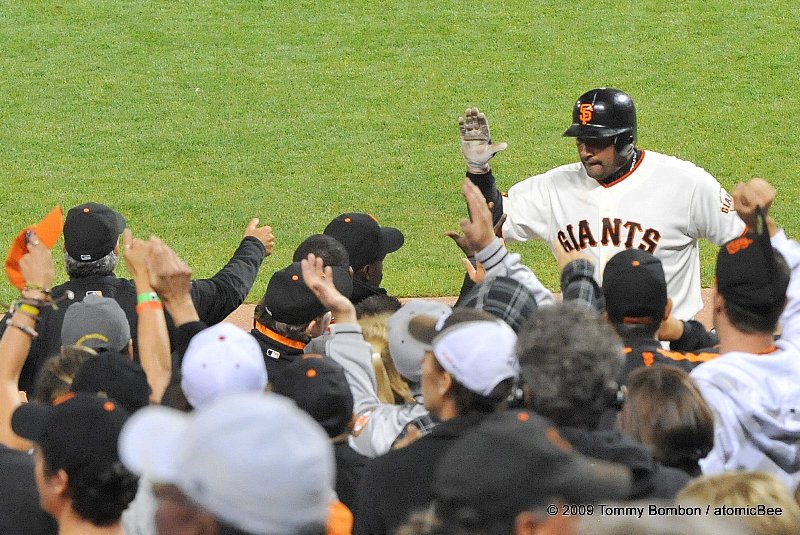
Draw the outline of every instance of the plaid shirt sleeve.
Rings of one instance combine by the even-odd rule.
[[[590,260],[584,259],[577,259],[566,265],[561,274],[561,283],[562,299],[565,301],[572,301],[583,305],[598,312],[603,312],[605,309],[605,302],[602,289],[594,278],[594,265]]]

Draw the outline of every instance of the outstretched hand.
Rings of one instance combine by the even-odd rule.
[[[499,236],[507,214],[503,214],[496,224],[492,225],[492,201],[487,205],[480,189],[471,182],[469,178],[465,178],[462,184],[462,193],[466,201],[470,218],[464,218],[459,222],[464,236],[454,231],[448,231],[444,234],[451,238],[467,256],[472,256],[477,252],[491,244],[495,236]]]
[[[50,249],[38,239],[35,233],[31,232],[27,239],[27,246],[28,252],[19,260],[19,268],[26,285],[37,286],[43,289],[47,289],[51,288],[54,277],[54,266]]]
[[[148,261],[149,279],[152,287],[165,303],[186,300],[191,301],[191,283],[192,269],[184,262],[162,241],[156,237],[151,237],[149,241],[151,249]]]
[[[750,230],[755,231],[757,227],[757,221],[756,208],[760,206],[766,214],[768,211],[777,194],[776,190],[766,180],[759,178],[755,178],[745,183],[741,183],[737,185],[733,193],[734,207],[739,217],[743,220]],[[768,223],[770,227],[770,235],[773,235],[777,228],[773,221],[770,225],[771,218],[768,218]]]
[[[672,316],[670,316],[663,319],[659,327],[657,334],[658,341],[674,341],[678,340],[683,336],[685,328],[684,322]]]
[[[555,242],[553,244],[553,249],[554,255],[559,265],[560,270],[563,271],[566,266],[574,260],[583,259],[588,260],[595,264],[595,260],[593,257],[586,253],[576,250],[567,251],[561,243]]]
[[[268,224],[260,227],[258,226],[259,222],[259,218],[253,218],[248,224],[243,235],[246,237],[251,236],[259,240],[265,246],[265,255],[269,256],[273,251],[275,243],[275,238],[272,229]]]
[[[301,271],[305,284],[326,308],[330,310],[338,323],[356,323],[356,317],[355,308],[348,298],[339,292],[334,283],[332,270],[330,266],[325,267],[322,259],[310,253],[306,259],[301,260]]]
[[[462,152],[467,162],[467,170],[472,173],[481,174],[489,171],[488,161],[497,153],[507,148],[507,143],[492,143],[488,122],[485,115],[476,108],[474,107],[466,109],[464,117],[459,117],[459,126]]]
[[[149,275],[147,263],[150,253],[151,245],[149,241],[134,238],[130,229],[126,228],[123,233],[123,243],[124,259],[128,270],[140,291],[146,290],[149,285]]]

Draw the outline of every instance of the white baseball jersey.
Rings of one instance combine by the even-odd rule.
[[[692,319],[702,307],[698,239],[705,238],[719,245],[742,234],[745,226],[734,210],[732,199],[713,176],[694,164],[669,156],[642,150],[632,170],[610,184],[603,185],[587,175],[581,162],[562,166],[529,178],[513,186],[503,201],[503,210],[508,215],[502,230],[507,241],[526,241],[533,238],[544,239],[552,248],[559,242],[567,251],[578,250],[591,254],[596,261],[595,276],[601,284],[606,262],[620,250],[634,247],[651,252],[662,261],[669,296],[674,302],[673,315],[682,320]]]

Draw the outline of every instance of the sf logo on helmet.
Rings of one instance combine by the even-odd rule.
[[[588,123],[592,120],[593,112],[593,105],[590,103],[585,103],[580,105],[579,109],[580,111],[579,119],[582,125],[586,125]]]

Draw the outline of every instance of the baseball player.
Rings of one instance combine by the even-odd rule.
[[[508,241],[526,241],[532,238],[544,239],[555,253],[555,247],[591,254],[595,259],[595,276],[600,284],[606,262],[621,249],[636,248],[651,252],[662,261],[669,294],[674,303],[673,316],[683,320],[691,319],[701,308],[698,240],[703,237],[719,245],[744,233],[744,223],[735,213],[732,199],[713,176],[692,163],[636,147],[636,111],[630,95],[616,89],[602,88],[589,91],[580,96],[573,108],[572,124],[562,135],[575,138],[580,162],[561,166],[519,182],[510,189],[506,198],[500,195],[488,162],[498,152],[507,149],[507,143],[492,144],[486,116],[475,108],[467,109],[464,117],[459,118],[462,151],[467,161],[467,175],[481,190],[487,200],[494,202],[494,220],[498,222],[504,211],[507,217],[502,227],[503,237]]]

